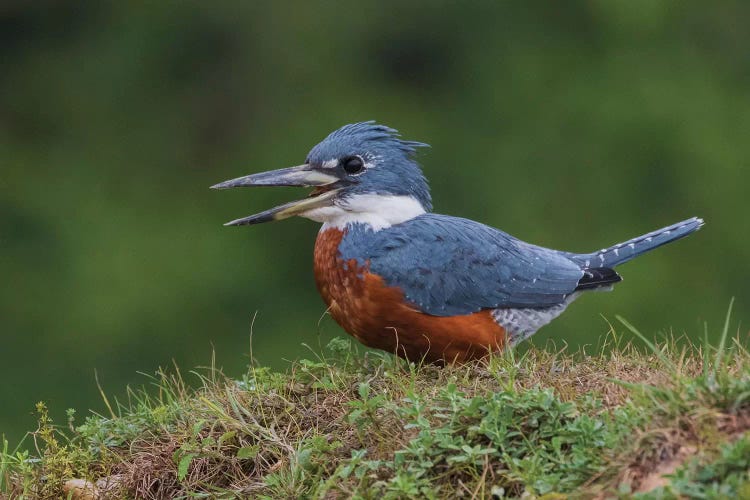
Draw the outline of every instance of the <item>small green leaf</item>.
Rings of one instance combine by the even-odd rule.
[[[296,458],[297,462],[302,468],[308,470],[312,467],[311,457],[313,449],[303,449],[298,453]]]
[[[218,444],[221,445],[228,441],[233,439],[236,435],[236,431],[228,431],[221,435],[221,436],[218,441]]]
[[[192,434],[195,438],[198,435],[203,428],[206,423],[206,421],[202,419],[201,419],[194,424],[192,428]]]
[[[358,392],[362,400],[367,400],[369,395],[370,390],[370,386],[367,382],[363,382],[361,383],[360,383],[358,388]]]
[[[237,459],[251,459],[256,457],[259,451],[259,445],[254,445],[252,446],[248,446],[239,448],[236,455]]]
[[[180,460],[178,466],[178,480],[183,481],[187,475],[190,464],[197,454],[193,453],[188,453],[183,456]]]

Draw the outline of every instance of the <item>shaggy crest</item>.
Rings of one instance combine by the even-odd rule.
[[[362,141],[382,141],[387,142],[391,145],[396,147],[404,153],[411,157],[415,156],[418,148],[430,147],[429,144],[416,141],[408,141],[400,139],[400,133],[396,129],[376,123],[373,119],[368,121],[355,123],[345,125],[328,135],[324,141],[344,139],[352,139]]]

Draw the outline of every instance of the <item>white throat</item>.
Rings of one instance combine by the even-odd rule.
[[[348,224],[361,223],[370,226],[375,232],[406,221],[425,213],[425,209],[419,201],[410,196],[403,196],[367,194],[351,196],[337,200],[333,206],[313,209],[299,215],[303,217],[323,223],[322,231],[334,227],[343,230]]]

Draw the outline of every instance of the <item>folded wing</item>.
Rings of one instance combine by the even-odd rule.
[[[352,227],[339,248],[345,260],[354,258],[362,265],[369,264],[370,271],[382,277],[389,286],[399,287],[409,302],[423,312],[438,316],[448,316],[468,314],[484,309],[546,307],[562,303],[568,295],[574,292],[584,274],[581,264],[575,262],[565,253],[528,244],[494,228],[466,219],[434,214],[426,214],[376,233],[362,226]]]

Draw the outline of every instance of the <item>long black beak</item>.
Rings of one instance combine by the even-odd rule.
[[[211,189],[226,189],[238,187],[267,186],[300,186],[307,187],[328,185],[339,180],[337,176],[323,172],[320,169],[304,163],[303,165],[249,175],[242,177],[225,181],[212,186]]]
[[[253,174],[219,183],[210,188],[215,189],[226,189],[238,187],[269,186],[292,186],[324,188],[340,180],[333,172],[329,173],[324,171],[319,167],[305,164],[300,166]],[[224,225],[228,226],[257,224],[265,222],[285,219],[314,209],[332,205],[337,189],[318,189],[310,197],[278,206],[263,212],[229,222]]]

